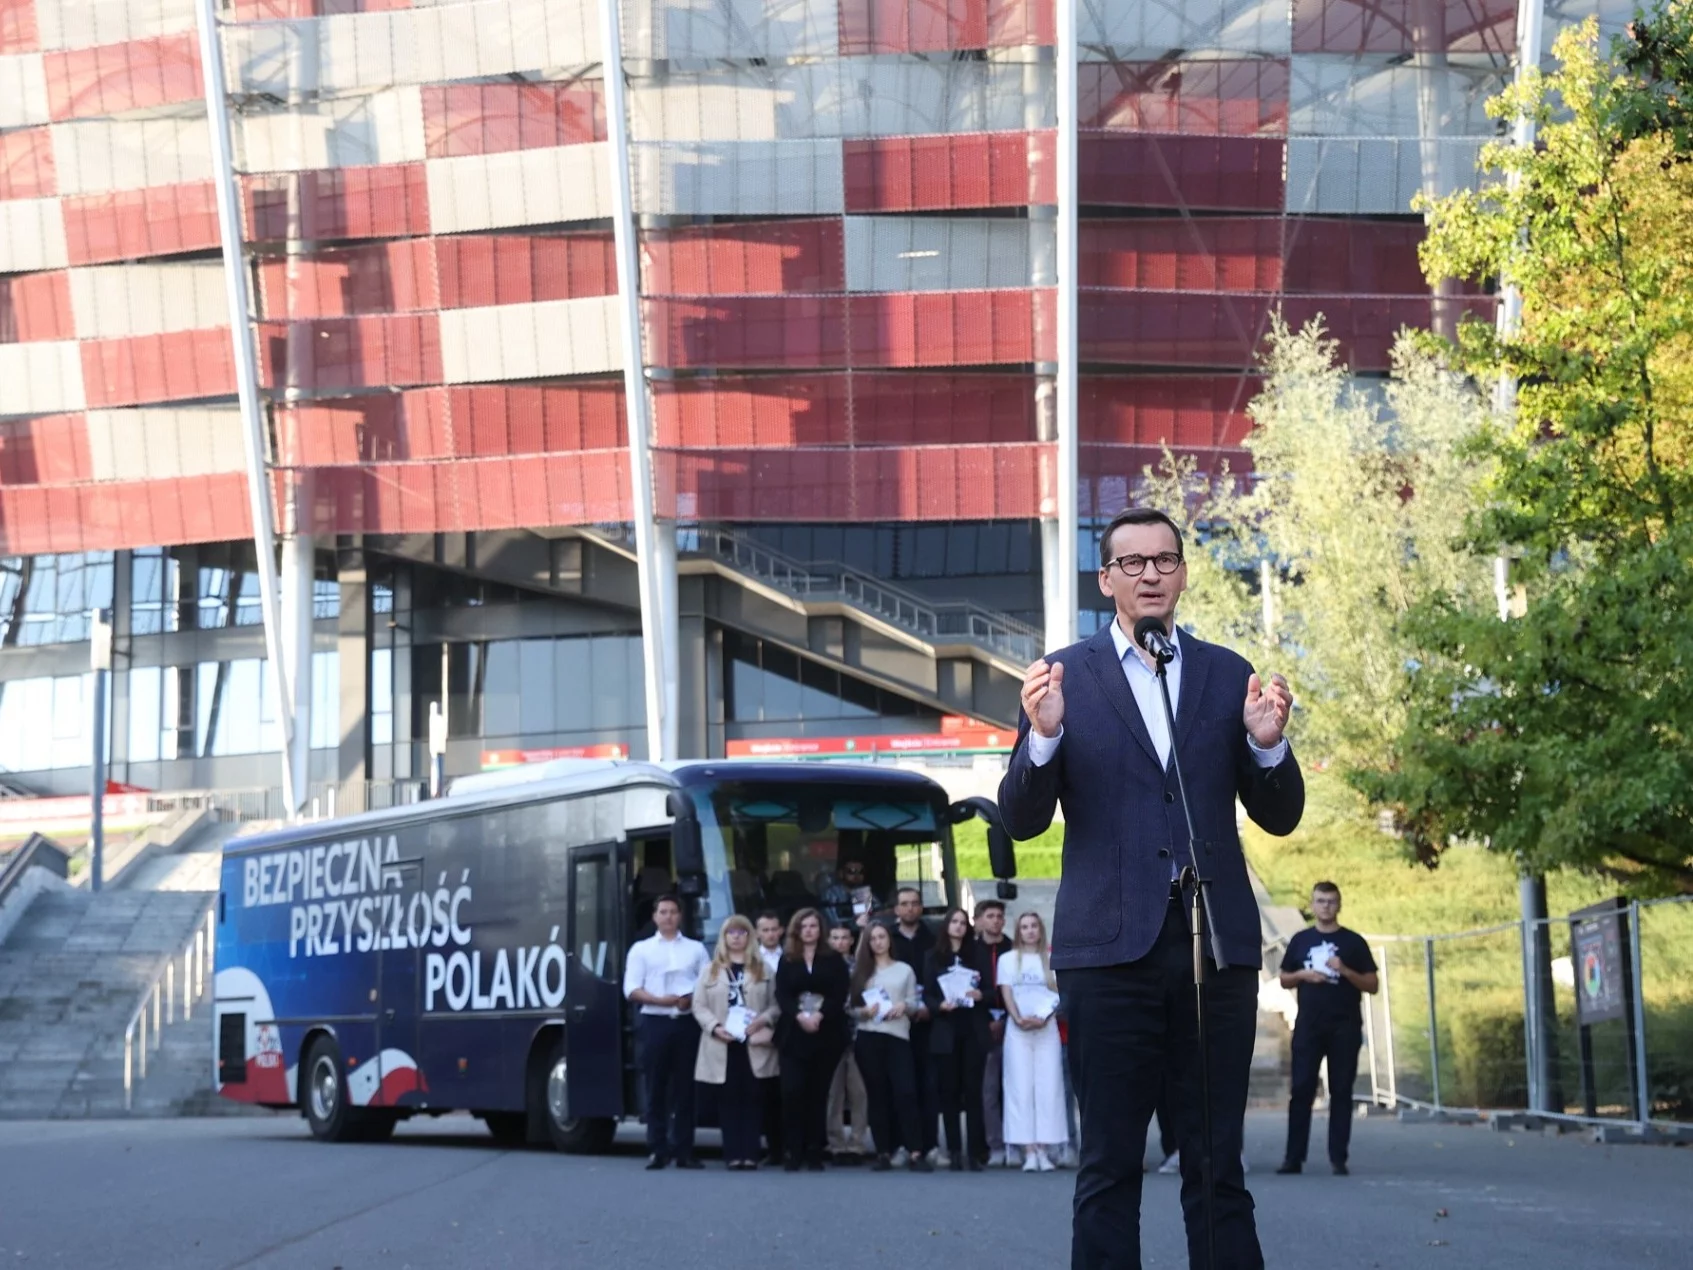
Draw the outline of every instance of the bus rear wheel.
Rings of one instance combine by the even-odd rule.
[[[561,1034],[550,1051],[540,1091],[549,1138],[558,1151],[575,1154],[602,1154],[609,1150],[615,1136],[616,1122],[608,1118],[571,1118],[568,1114],[569,1069],[564,1040]]]

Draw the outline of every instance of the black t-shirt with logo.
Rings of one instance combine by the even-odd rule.
[[[1346,967],[1357,973],[1373,973],[1378,969],[1367,943],[1360,935],[1342,926],[1325,934],[1313,927],[1298,933],[1290,940],[1280,970],[1289,973],[1304,969],[1321,970],[1328,980],[1322,984],[1301,982],[1297,986],[1298,1013],[1297,1026],[1324,1028],[1339,1026],[1361,1027],[1361,992],[1327,965],[1330,958],[1337,955]]]

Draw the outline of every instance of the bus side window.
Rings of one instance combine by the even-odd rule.
[[[617,947],[615,911],[618,900],[611,861],[603,854],[577,860],[575,864],[574,951],[579,957],[582,968],[602,979],[617,979],[622,950]]]

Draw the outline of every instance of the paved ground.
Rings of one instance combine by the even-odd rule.
[[[813,1175],[644,1172],[632,1140],[611,1157],[588,1159],[497,1149],[477,1122],[458,1117],[402,1129],[391,1145],[325,1147],[311,1141],[298,1118],[281,1119],[0,1123],[0,1267],[268,1267],[586,1267],[627,1270],[770,1266],[988,1265],[1045,1268],[1066,1263],[1071,1174],[872,1175],[856,1169]],[[1352,1178],[1269,1176],[1280,1147],[1281,1118],[1254,1112],[1247,1133],[1261,1228],[1271,1267],[1491,1270],[1693,1265],[1693,1149],[1611,1147],[1475,1128],[1408,1126],[1380,1118],[1358,1124]],[[1173,1178],[1147,1178],[1145,1246],[1147,1266],[1182,1267]],[[1312,1229],[1322,1229],[1327,1250],[1311,1255]]]

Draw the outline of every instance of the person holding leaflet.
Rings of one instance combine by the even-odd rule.
[[[1101,536],[1098,586],[1114,602],[1115,619],[1092,637],[1033,662],[1024,674],[1018,739],[998,794],[1005,826],[1015,840],[1044,833],[1061,805],[1066,828],[1051,955],[1070,1035],[1070,1063],[1080,1114],[1081,1153],[1074,1200],[1071,1259],[1073,1270],[1140,1270],[1141,1158],[1148,1124],[1166,1079],[1176,1117],[1190,1264],[1196,1270],[1260,1270],[1264,1263],[1240,1160],[1261,956],[1259,920],[1234,817],[1237,799],[1254,822],[1276,836],[1294,831],[1304,810],[1304,781],[1284,735],[1293,699],[1281,676],[1260,677],[1241,655],[1176,629],[1176,607],[1187,581],[1181,529],[1163,512],[1136,508],[1115,516]],[[1205,949],[1211,1141],[1204,1142],[1193,947],[1189,922],[1196,872],[1210,881],[1212,939]],[[1175,717],[1171,729],[1154,659],[1132,635],[1150,617],[1168,647],[1165,677]],[[1194,847],[1171,760],[1179,753]],[[1213,1162],[1212,1202],[1207,1203],[1202,1160]]]
[[[692,996],[692,1014],[702,1032],[693,1076],[698,1083],[718,1086],[717,1100],[726,1168],[736,1171],[757,1169],[762,1103],[760,1080],[776,1076],[778,1065],[772,1038],[775,1020],[774,985],[754,947],[753,925],[743,916],[733,915],[722,924],[712,961],[700,975]]]
[[[1068,1137],[1059,1031],[1056,1018],[1058,995],[1050,962],[1045,926],[1038,914],[1026,912],[1017,919],[1015,947],[1000,957],[997,982],[1009,1017],[1004,1049],[1004,1139],[1008,1147],[1022,1148],[1025,1172],[1050,1171],[1057,1167],[1046,1149],[1066,1143]]]
[[[877,1152],[872,1171],[888,1171],[896,1144],[904,1148],[912,1172],[930,1172],[933,1168],[920,1149],[919,1102],[912,1048],[912,1020],[920,1003],[917,981],[909,966],[895,958],[889,926],[877,920],[864,929],[851,979],[849,1007],[857,1019],[856,1054],[868,1095],[871,1130]]]

